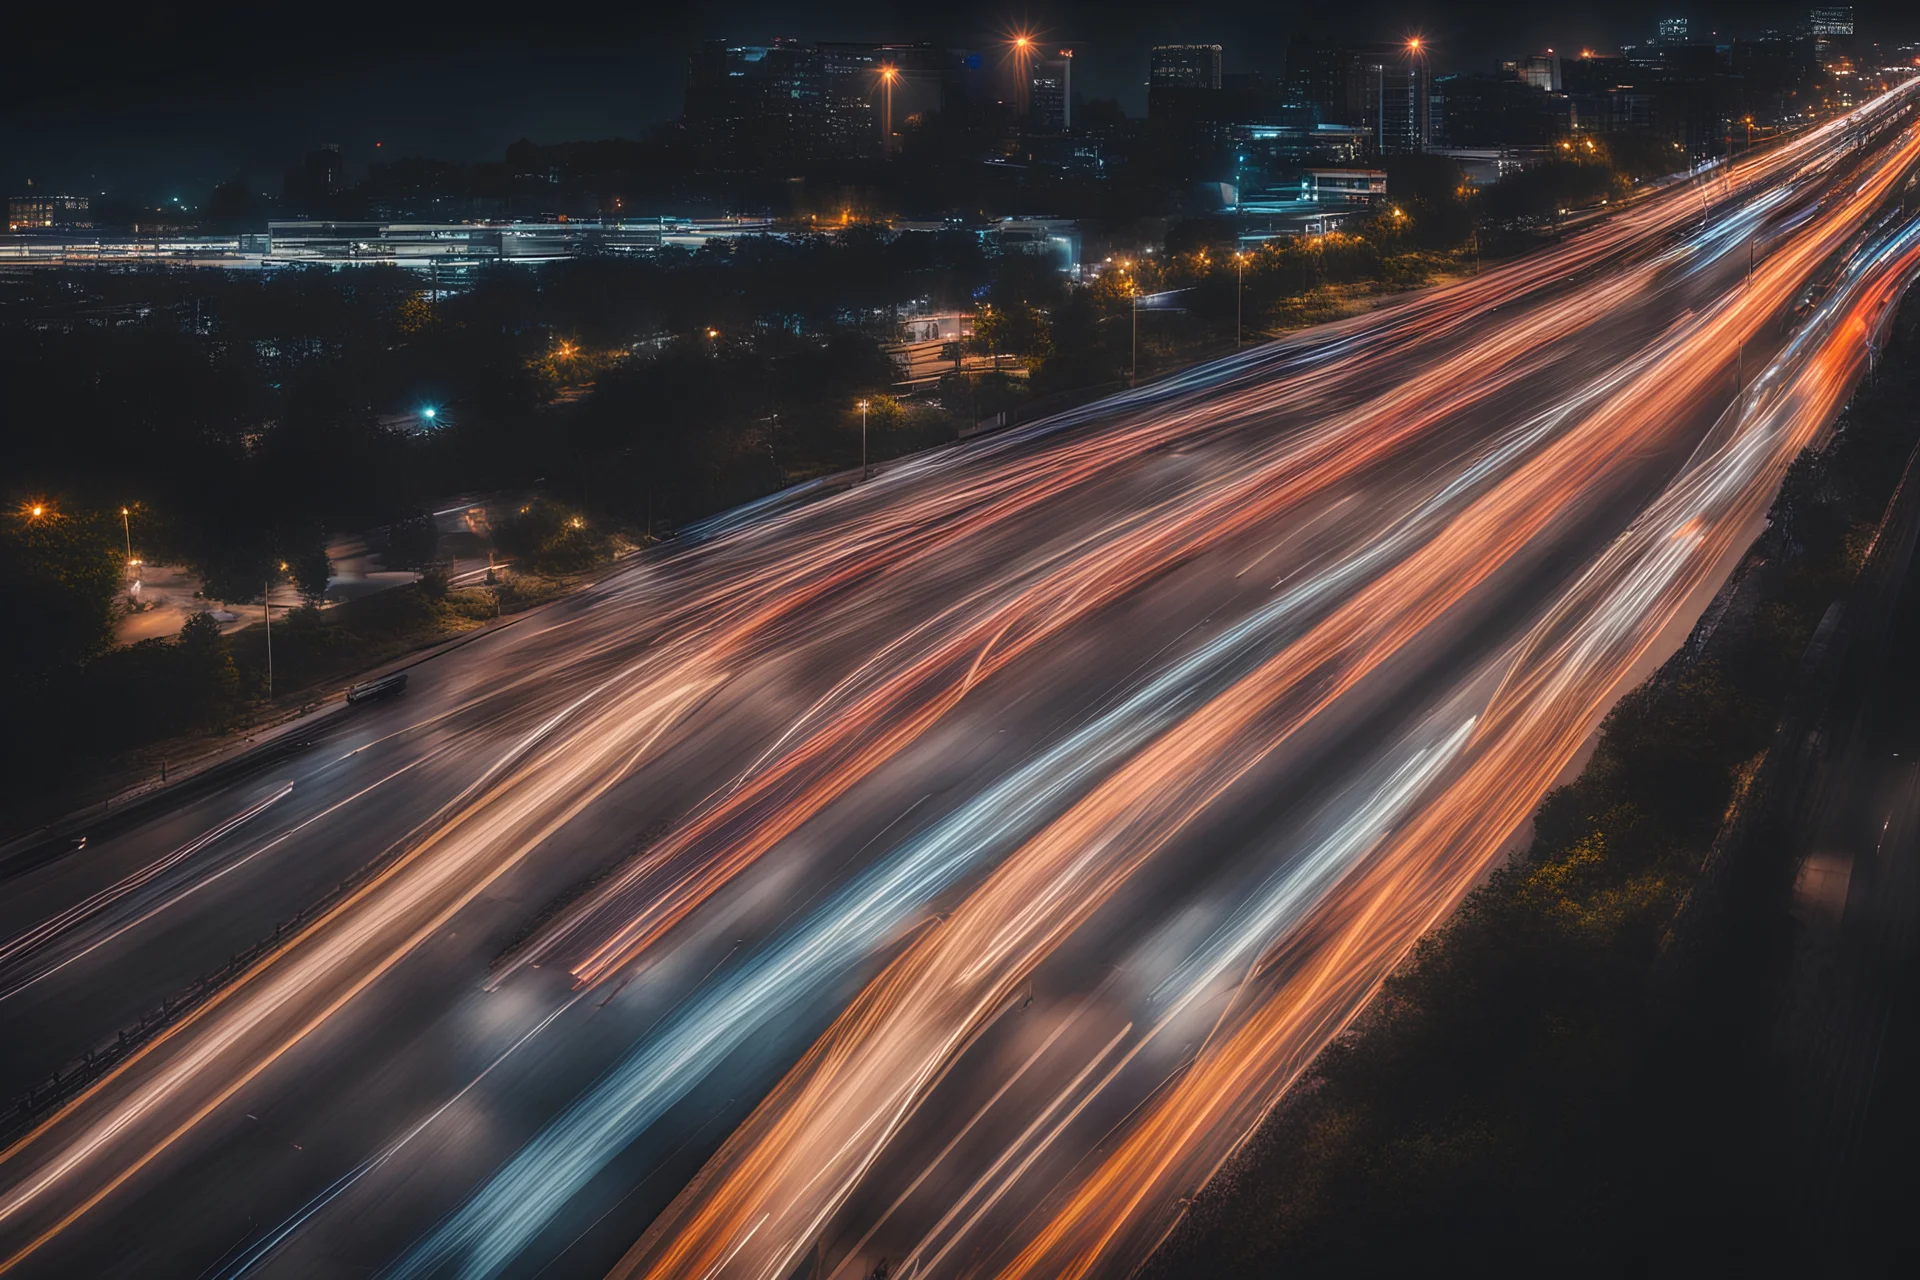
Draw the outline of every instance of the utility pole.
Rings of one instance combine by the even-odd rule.
[[[266,661],[268,698],[271,702],[273,695],[273,665],[271,644],[270,581],[263,582],[263,615],[266,631]]]
[[[862,456],[861,479],[864,483],[868,477],[868,417],[869,401],[862,399],[858,405],[861,412],[862,428]]]
[[[1138,314],[1139,289],[1137,281],[1129,281],[1132,285],[1131,296],[1132,304],[1132,338],[1129,381],[1131,382],[1137,378]]]

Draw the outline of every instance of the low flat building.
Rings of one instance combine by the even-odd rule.
[[[111,235],[43,229],[0,237],[0,263],[45,266],[135,264],[251,269],[308,266],[394,265],[434,276],[442,287],[457,287],[467,272],[498,263],[530,264],[562,260],[589,253],[648,253],[667,247],[696,249],[711,241],[755,235],[780,235],[769,220],[733,219],[698,220],[662,217],[596,221],[425,223],[366,221],[286,221],[270,223],[267,232],[225,236],[182,233],[155,236]]]
[[[1302,199],[1322,204],[1363,203],[1386,194],[1388,174],[1383,170],[1312,168],[1305,171],[1301,184]]]
[[[1005,218],[988,226],[982,234],[986,242],[1003,253],[1025,253],[1046,259],[1061,273],[1077,276],[1080,264],[1082,239],[1078,223],[1071,219],[1049,218]]]
[[[54,229],[86,229],[91,227],[90,197],[65,195],[35,195],[9,198],[8,231],[13,232],[26,232]]]

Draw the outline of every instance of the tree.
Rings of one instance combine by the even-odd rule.
[[[223,642],[219,624],[205,611],[192,615],[184,625],[176,642],[184,670],[182,685],[192,705],[187,715],[195,722],[201,724],[218,723],[224,719],[239,698],[240,682],[237,667]]]
[[[984,354],[1042,358],[1052,349],[1048,320],[1036,308],[1022,301],[1015,301],[1003,306],[986,306],[975,316],[972,344],[974,350]]]
[[[0,678],[22,688],[37,683],[61,668],[73,666],[105,650],[112,642],[115,603],[124,583],[123,554],[117,515],[95,510],[66,511],[53,499],[28,499],[0,518],[0,594],[6,601],[10,624],[0,630]]]
[[[324,598],[331,572],[331,563],[323,542],[316,536],[300,544],[297,549],[288,554],[286,561],[295,584],[308,604],[316,604]]]

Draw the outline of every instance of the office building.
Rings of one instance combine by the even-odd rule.
[[[46,230],[91,229],[90,197],[63,195],[30,195],[9,198],[8,231],[13,232],[28,232]]]
[[[1174,88],[1217,90],[1222,87],[1222,47],[1217,44],[1155,45],[1150,51],[1149,88]]]
[[[1657,30],[1658,42],[1665,44],[1685,44],[1689,42],[1689,20],[1684,17],[1660,18]]]
[[[1559,92],[1564,88],[1560,57],[1550,48],[1543,53],[1530,56],[1516,67],[1518,78],[1527,85],[1549,92]]]
[[[762,46],[708,40],[692,60],[683,116],[698,165],[708,170],[754,170],[877,154],[881,147],[878,114],[865,86],[853,84],[855,73],[820,49],[789,39]]]
[[[1854,9],[1850,6],[1824,6],[1811,8],[1809,16],[1809,31],[1815,38],[1849,37],[1855,34]]]
[[[321,212],[346,186],[343,154],[338,143],[328,143],[306,154],[301,163],[287,170],[283,182],[283,194],[288,208],[298,212]]]
[[[979,52],[946,48],[932,43],[822,42],[815,46],[821,56],[827,103],[851,129],[870,121],[875,130],[882,128],[883,99],[882,72],[891,72],[891,124],[897,136],[931,113],[977,115],[990,100],[985,63]]]
[[[1356,51],[1351,76],[1357,80],[1364,106],[1362,121],[1372,129],[1377,150],[1381,155],[1424,151],[1433,139],[1432,84],[1426,57],[1403,46],[1374,46]]]
[[[1306,171],[1301,180],[1301,200],[1324,204],[1364,204],[1385,196],[1388,177],[1386,171],[1367,169],[1329,169],[1313,168]]]
[[[1567,131],[1570,112],[1567,95],[1553,94],[1509,71],[1438,77],[1434,81],[1435,97],[1440,101],[1432,124],[1434,145],[1455,148],[1541,147]]]
[[[1072,82],[1073,50],[1061,49],[1050,55],[1042,55],[1033,60],[1029,73],[1027,126],[1030,133],[1057,136],[1070,132],[1072,127]]]
[[[1327,41],[1302,38],[1290,42],[1286,52],[1285,91],[1289,101],[1314,108],[1323,122],[1359,123],[1360,104],[1349,91],[1356,57],[1351,50]]]

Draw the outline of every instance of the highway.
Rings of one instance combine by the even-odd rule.
[[[22,1275],[870,1276],[1123,1274],[1398,960],[1490,867],[1621,690],[1679,639],[1750,538],[1791,458],[1828,427],[1920,262],[1920,226],[1897,211],[1920,157],[1913,83],[1843,119],[1665,190],[1528,257],[1037,423],[882,469],[870,483],[803,505],[768,503],[720,518],[563,601],[414,669],[404,698],[362,708],[240,778],[8,881],[0,910],[0,1075],[18,1095],[239,955],[257,952],[228,983],[0,1153],[0,1270]]]

